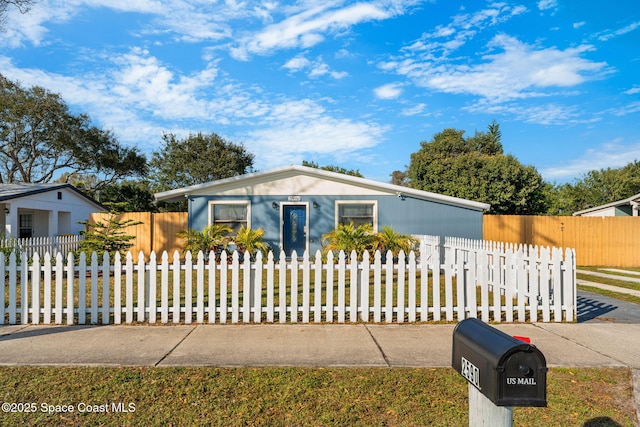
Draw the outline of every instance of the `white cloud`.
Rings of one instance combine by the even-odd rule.
[[[487,47],[496,53],[484,54],[482,63],[470,66],[465,59],[459,64],[453,61],[437,61],[425,59],[421,56],[408,55],[401,61],[394,61],[381,65],[385,69],[406,76],[419,86],[447,93],[473,95],[495,102],[504,102],[513,99],[544,96],[544,89],[555,87],[566,88],[576,86],[587,81],[600,78],[610,70],[605,62],[595,62],[582,58],[583,54],[593,49],[590,45],[584,45],[563,50],[554,47],[544,48],[523,43],[511,36],[500,34],[493,38]]]
[[[607,41],[617,37],[628,33],[640,28],[640,21],[636,21],[620,29],[616,30],[609,30],[602,33],[598,36],[599,40],[603,41]]]
[[[582,22],[577,22],[573,24],[573,28],[576,29],[577,29],[585,25],[587,23],[584,21],[580,21]]]
[[[471,95],[496,103],[525,98],[548,96],[548,88],[571,88],[588,81],[601,78],[611,71],[607,63],[592,61],[585,58],[586,53],[594,50],[593,46],[585,45],[563,49],[524,43],[509,35],[502,33],[495,35],[485,47],[484,54],[479,61],[472,56],[476,52],[483,52],[482,48],[474,47],[470,54],[460,53],[471,40],[477,38],[480,33],[527,11],[524,7],[513,7],[504,3],[493,3],[486,9],[473,13],[463,13],[452,17],[449,24],[439,26],[404,48],[399,55],[379,64],[380,69],[407,77],[417,86],[440,92],[464,95]],[[540,7],[546,8],[555,7],[555,1],[539,2]]]
[[[261,167],[267,165],[291,163],[298,163],[309,154],[343,156],[358,150],[371,148],[381,142],[386,128],[375,123],[360,122],[333,117],[317,102],[310,100],[301,100],[297,101],[288,101],[272,106],[268,114],[258,124],[257,129],[249,132],[246,140],[252,141],[246,145],[257,154],[256,158],[264,163]]]
[[[149,55],[147,51],[136,48],[130,52],[115,59],[115,64],[118,68],[112,74],[113,81],[111,89],[115,94],[156,116],[165,118],[192,117],[200,112],[206,118],[206,113],[197,107],[202,105],[204,101],[197,99],[200,93],[213,85],[218,72],[217,68],[212,66],[188,76],[179,76],[156,58]]]
[[[295,72],[300,71],[310,66],[311,62],[306,58],[302,56],[298,56],[289,60],[283,67],[291,71]]]
[[[323,60],[322,56],[318,56],[315,60],[312,61],[306,58],[302,55],[298,55],[287,62],[282,66],[292,72],[299,72],[306,71],[309,78],[318,78],[327,75],[337,80],[348,76],[348,72],[341,72],[332,70]]]
[[[190,75],[181,75],[169,69],[158,60],[142,49],[132,49],[129,53],[112,58],[111,67],[98,73],[84,75],[80,77],[60,75],[39,70],[15,67],[8,58],[0,57],[0,67],[7,78],[20,82],[21,87],[41,86],[54,93],[59,93],[64,101],[75,110],[88,114],[95,123],[101,127],[115,131],[117,136],[126,144],[150,147],[167,129],[167,125],[179,128],[184,125],[180,121],[187,119],[198,120],[210,120],[214,117],[222,123],[228,116],[240,116],[239,111],[246,115],[256,110],[252,103],[234,92],[225,94],[224,99],[207,100],[203,95],[217,83],[217,69],[214,65]]]
[[[396,83],[392,83],[390,84],[386,84],[381,86],[374,89],[374,93],[377,98],[386,100],[398,98],[402,93],[402,89],[400,85]]]
[[[539,0],[537,4],[539,10],[546,10],[550,9],[558,7],[557,6],[557,0]]]
[[[278,95],[263,93],[260,88],[247,87],[219,74],[215,66],[183,76],[142,49],[133,49],[126,54],[114,58],[111,68],[98,74],[74,78],[36,70],[15,68],[9,59],[0,56],[0,67],[7,78],[20,81],[22,87],[39,85],[61,95],[65,102],[86,113],[102,128],[117,130],[116,135],[123,143],[137,146],[144,151],[155,150],[163,132],[169,131],[181,136],[197,131],[231,133],[241,137],[252,152],[258,154],[263,167],[283,164],[295,158],[297,162],[304,153],[315,153],[338,156],[374,146],[381,142],[386,128],[376,123],[337,117],[314,99],[278,99]],[[254,127],[254,131],[235,131]]]
[[[633,88],[628,90],[622,93],[629,95],[631,95],[635,94],[640,93],[640,87],[635,87]]]
[[[540,169],[541,173],[545,179],[565,180],[580,176],[592,170],[596,170],[606,168],[620,168],[635,160],[640,159],[640,141],[629,144],[622,144],[622,140],[618,138],[603,144],[599,147],[588,149],[578,158],[572,161],[565,162],[561,165]]]
[[[421,103],[412,107],[406,108],[402,110],[401,114],[404,116],[414,116],[423,114],[425,112],[427,105],[423,103]]]
[[[23,15],[13,10],[8,11],[5,37],[7,45],[18,46],[28,42],[37,46],[45,43],[49,24],[66,23],[79,15],[103,8],[122,13],[134,13],[148,15],[152,19],[143,26],[129,30],[140,34],[153,35],[173,34],[174,38],[185,42],[230,40],[233,38],[232,21],[256,18],[266,21],[270,21],[270,15],[276,6],[273,2],[264,2],[257,7],[246,2],[227,1],[223,3],[206,1],[158,0],[41,0],[36,2],[28,13]]]
[[[353,26],[365,22],[383,20],[405,12],[408,7],[425,0],[375,0],[371,2],[357,2],[347,5],[345,0],[334,0],[321,2],[303,1],[294,6],[282,5],[275,1],[254,2],[227,0],[223,2],[171,0],[42,0],[36,2],[28,14],[22,15],[10,8],[4,38],[5,44],[15,47],[28,42],[37,46],[46,42],[49,23],[65,23],[82,14],[101,8],[105,8],[121,13],[135,13],[147,15],[151,20],[144,21],[141,27],[129,29],[131,32],[149,36],[159,36],[172,35],[174,39],[184,42],[212,41],[226,43],[232,56],[238,59],[246,60],[253,54],[267,55],[276,50],[290,48],[306,48],[316,45],[330,35],[342,34]],[[256,20],[268,24],[254,30],[252,25]],[[242,34],[235,34],[236,29],[241,27],[246,29]],[[242,21],[242,26],[235,24]]]
[[[507,21],[527,11],[526,7],[522,6],[512,7],[504,3],[493,3],[488,8],[472,13],[465,13],[453,16],[449,24],[437,26],[434,31],[426,33],[419,39],[406,47],[403,51],[421,55],[422,60],[435,61],[442,61],[447,59],[451,54],[459,49],[480,32],[486,29]]]
[[[632,102],[623,106],[611,108],[606,110],[605,113],[611,114],[619,117],[640,112],[640,101],[635,101],[637,102]]]
[[[565,126],[569,125],[588,124],[600,121],[600,117],[595,117],[583,118],[584,114],[581,107],[573,105],[565,105],[553,103],[547,103],[536,105],[532,105],[527,103],[517,102],[494,103],[484,100],[477,103],[472,104],[462,109],[474,113],[487,114],[498,116],[512,117],[519,121],[527,123],[546,125],[561,125]]]
[[[241,38],[230,50],[231,55],[238,60],[248,60],[252,54],[268,55],[277,50],[283,49],[300,48],[305,49],[316,45],[324,40],[327,35],[337,34],[344,31],[357,24],[370,21],[383,20],[401,13],[410,5],[416,2],[416,0],[399,1],[395,0],[379,1],[368,3],[360,2],[349,5],[343,5],[343,1],[335,0],[319,4],[315,2],[306,2],[300,7],[291,9],[292,13],[282,20],[267,26],[256,33],[248,34]]]
[[[334,55],[336,59],[350,58],[355,56],[355,54],[344,48],[337,51],[336,51],[335,55]]]

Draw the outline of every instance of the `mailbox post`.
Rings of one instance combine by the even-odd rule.
[[[469,383],[469,400],[470,426],[512,426],[513,406],[530,406],[539,407],[546,406],[546,376],[547,370],[545,357],[535,346],[515,338],[474,318],[462,320],[455,328],[453,334],[452,367],[460,373]]]

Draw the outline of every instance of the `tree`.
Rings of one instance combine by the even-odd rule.
[[[99,191],[94,198],[103,205],[109,208],[110,212],[154,212],[158,210],[156,205],[154,204],[155,200],[153,193],[141,183],[131,182],[121,182],[123,183],[110,184]]]
[[[160,150],[154,152],[150,164],[153,173],[151,174],[154,191],[165,191],[178,188],[212,181],[244,174],[252,167],[254,155],[248,152],[243,145],[232,143],[215,134],[190,134],[186,139],[179,139],[171,133],[163,134],[163,145]]]
[[[404,187],[409,187],[410,185],[407,172],[403,171],[396,170],[391,173],[391,183],[395,185],[406,186]]]
[[[23,14],[27,13],[36,0],[0,0],[0,29],[4,28],[4,24],[6,23],[6,13],[9,6],[13,6],[18,9],[19,12]]]
[[[419,151],[411,155],[411,161],[407,172],[411,187],[423,190],[487,203],[491,204],[490,213],[510,214],[534,214],[546,212],[547,202],[548,186],[534,167],[522,165],[513,155],[504,155],[501,140],[501,133],[497,124],[493,122],[489,128],[489,132],[476,132],[474,136],[465,138],[464,131],[449,128],[435,135],[431,141],[422,143]]]
[[[364,176],[358,171],[360,170],[347,169],[343,167],[330,165],[328,166],[319,166],[317,162],[312,161],[310,162],[303,159],[302,166],[303,166],[334,172],[343,174],[357,177],[364,178]]]
[[[111,133],[91,125],[89,117],[83,114],[73,115],[60,96],[38,86],[28,89],[24,89],[0,75],[0,183],[22,182],[35,183],[51,182],[56,174],[65,171],[95,175],[99,178],[94,189],[117,181],[128,176],[144,174],[146,170],[146,158],[134,148],[122,147]]]
[[[634,161],[618,169],[607,168],[596,170],[592,170],[583,175],[581,179],[555,187],[553,192],[554,198],[554,210],[552,214],[570,215],[574,212],[624,199],[640,193],[640,161]]]
[[[79,190],[108,208],[110,212],[114,213],[131,212],[157,212],[158,210],[153,193],[149,190],[147,182],[143,180],[139,181],[129,180],[103,186],[103,187],[95,187],[99,180],[95,175],[91,175],[65,172],[57,179],[53,182],[62,183],[70,183]]]
[[[94,223],[87,221],[80,222],[88,227],[88,230],[79,232],[84,237],[80,242],[77,253],[85,252],[89,256],[92,252],[96,252],[99,257],[102,257],[104,252],[108,252],[113,257],[117,251],[123,258],[126,254],[126,251],[133,246],[132,240],[136,237],[132,235],[125,234],[124,229],[131,226],[142,224],[142,222],[130,219],[124,220],[119,220],[115,215],[111,214],[106,221],[97,221]]]

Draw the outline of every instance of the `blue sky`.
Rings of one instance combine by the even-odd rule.
[[[26,16],[10,11],[0,40],[0,73],[26,87],[38,85],[60,94],[75,112],[88,114],[99,127],[113,131],[121,142],[149,153],[159,148],[164,131],[183,137],[194,132],[216,133],[236,143],[242,143],[256,156],[255,169],[262,170],[308,160],[360,170],[367,178],[389,182],[392,170],[403,170],[423,142],[447,127],[483,132],[494,118],[501,126],[504,149],[525,164],[534,165],[549,182],[572,182],[588,170],[622,166],[640,157],[640,2],[633,0],[548,0],[515,2],[387,0],[359,1],[331,0],[276,1],[228,0],[39,0]]]

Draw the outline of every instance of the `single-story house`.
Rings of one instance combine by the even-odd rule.
[[[640,208],[640,194],[636,194],[628,198],[603,205],[583,210],[573,213],[573,216],[593,216],[597,217],[620,216],[638,216],[638,211]]]
[[[322,247],[322,235],[338,227],[339,223],[371,224],[376,232],[384,226],[390,226],[397,232],[405,234],[423,234],[481,239],[483,231],[483,212],[491,208],[488,204],[452,197],[303,166],[292,165],[181,188],[155,194],[156,201],[174,201],[188,199],[188,227],[199,231],[211,223],[225,223],[238,230],[242,225],[254,229],[265,229],[265,239],[275,251],[284,250],[288,256],[294,249],[298,255],[307,250],[313,253]]]
[[[4,237],[22,238],[37,237],[50,237],[67,234],[77,234],[81,230],[86,227],[78,222],[87,220],[91,212],[104,211],[104,207],[87,196],[70,184],[52,184],[14,183],[12,184],[0,184],[0,221],[3,225]]]

